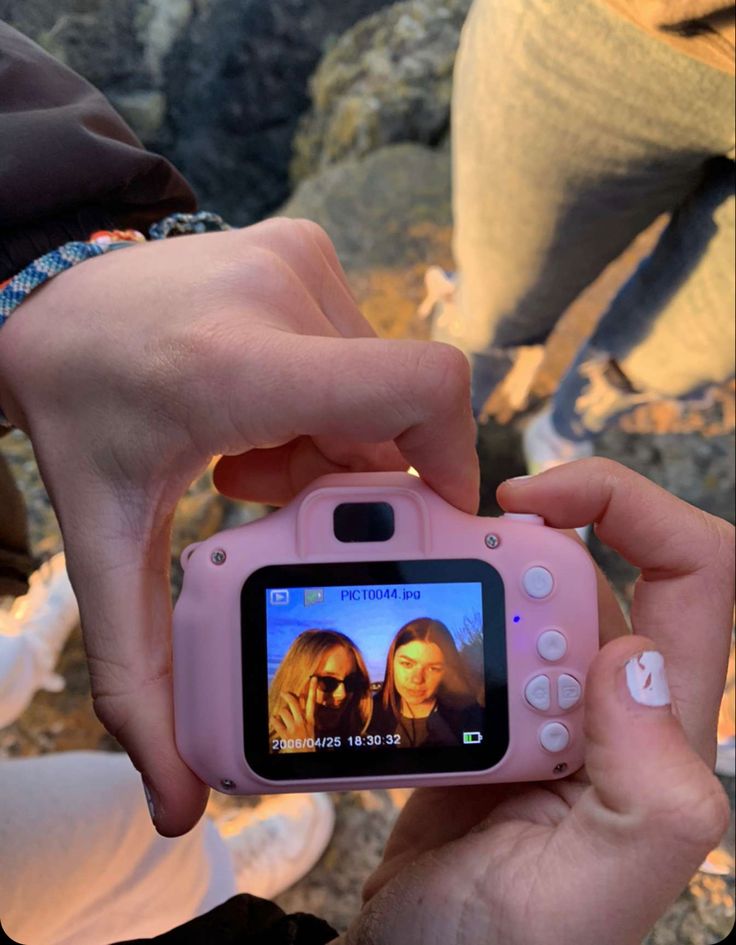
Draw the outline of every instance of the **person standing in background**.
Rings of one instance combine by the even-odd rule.
[[[526,427],[524,445],[529,472],[592,454],[594,437],[623,413],[644,403],[700,397],[709,386],[727,381],[734,373],[734,4],[709,0],[574,0],[562,5],[548,0],[475,0],[464,28],[455,69],[452,115],[454,246],[458,274],[453,286],[436,270],[428,272],[429,298],[446,297],[434,320],[433,337],[458,345],[472,361],[474,411],[482,416],[491,393],[500,389],[513,409],[523,410],[545,340],[573,300],[661,214],[672,214],[654,249],[610,303],[589,340],[581,347],[547,407]]]

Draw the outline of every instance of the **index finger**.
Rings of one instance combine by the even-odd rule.
[[[308,724],[312,725],[314,721],[317,686],[317,678],[313,676],[310,680],[307,696],[305,712],[305,717]]]
[[[281,695],[283,701],[290,712],[295,722],[298,724],[303,721],[303,712],[302,707],[298,698],[294,693],[284,691]]]
[[[508,480],[498,487],[498,500],[509,511],[532,509],[545,517],[547,524],[557,528],[571,528],[593,523],[598,538],[640,569],[648,580],[691,574],[717,563],[724,541],[729,544],[733,529],[724,522],[675,497],[649,480],[624,466],[607,459],[593,458],[565,464],[535,476]]]
[[[457,507],[472,514],[477,510],[479,495],[479,467],[475,449],[476,429],[470,402],[469,365],[464,355],[453,346],[431,342],[388,340],[373,338],[343,338],[290,334],[279,331],[260,341],[259,359],[252,372],[243,378],[241,350],[234,344],[225,382],[232,392],[233,412],[248,418],[253,414],[253,391],[257,389],[259,402],[267,405],[254,436],[248,430],[248,448],[287,443],[299,436],[330,437],[349,443],[394,444],[406,460],[436,492]]]
[[[686,503],[636,473],[612,461],[596,458],[563,465],[531,478],[507,481],[498,488],[498,500],[507,511],[540,513],[552,527],[570,528],[594,521],[597,536],[642,571],[634,595],[631,614],[634,631],[652,639],[667,659],[670,688],[689,739],[709,764],[715,753],[715,721],[725,678],[732,623],[733,528],[729,524]]]

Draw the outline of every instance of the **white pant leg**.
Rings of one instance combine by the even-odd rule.
[[[6,933],[16,941],[38,945],[91,945],[157,935],[209,910],[237,892],[229,853],[211,821],[204,820],[185,837],[170,839],[160,837],[151,825],[140,777],[125,754],[101,752],[71,752],[54,755],[0,761],[0,913]]]

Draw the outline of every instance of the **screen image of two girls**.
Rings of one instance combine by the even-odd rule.
[[[483,655],[482,588],[478,583],[437,584],[279,589],[267,592],[267,643],[269,686],[269,743],[271,752],[315,751],[353,747],[431,748],[457,746],[482,740],[485,688]]]

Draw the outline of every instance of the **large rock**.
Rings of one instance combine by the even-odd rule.
[[[377,332],[385,337],[427,338],[428,324],[417,319],[416,310],[422,296],[422,277],[428,263],[450,264],[449,244],[451,223],[449,154],[443,150],[433,150],[412,143],[382,148],[364,158],[344,161],[303,182],[281,212],[284,216],[309,218],[321,224],[331,237],[362,310]]]
[[[21,30],[101,89],[122,113],[145,143],[172,159],[194,185],[204,207],[219,211],[237,225],[252,222],[269,213],[289,195],[288,169],[293,135],[299,116],[308,106],[307,82],[326,46],[359,19],[384,7],[390,0],[163,0],[0,0],[0,18]]]
[[[0,0],[0,18],[35,40],[45,49],[112,97],[119,97],[156,91],[162,92],[167,84],[167,58],[175,42],[189,27],[195,8],[195,0],[54,0]]]
[[[175,101],[178,90],[170,75],[168,60],[174,43],[185,34],[193,18],[194,0],[30,0],[0,0],[0,17],[37,42],[51,54],[103,91],[145,144],[159,148],[167,136],[169,91]]]
[[[348,156],[362,156],[386,144],[405,141],[414,141],[430,145],[437,143],[448,131],[453,66],[461,28],[472,0],[406,0],[363,20],[347,32],[325,56],[310,83],[313,107],[303,118],[294,143],[292,179],[299,180]]]
[[[307,83],[325,47],[357,20],[385,5],[386,0],[212,0],[198,6],[188,29],[174,46],[167,62],[170,105],[165,148],[198,191],[203,203],[227,216],[234,223],[242,224],[254,221],[275,208],[289,195],[288,171],[292,138],[299,115],[308,107]]]

